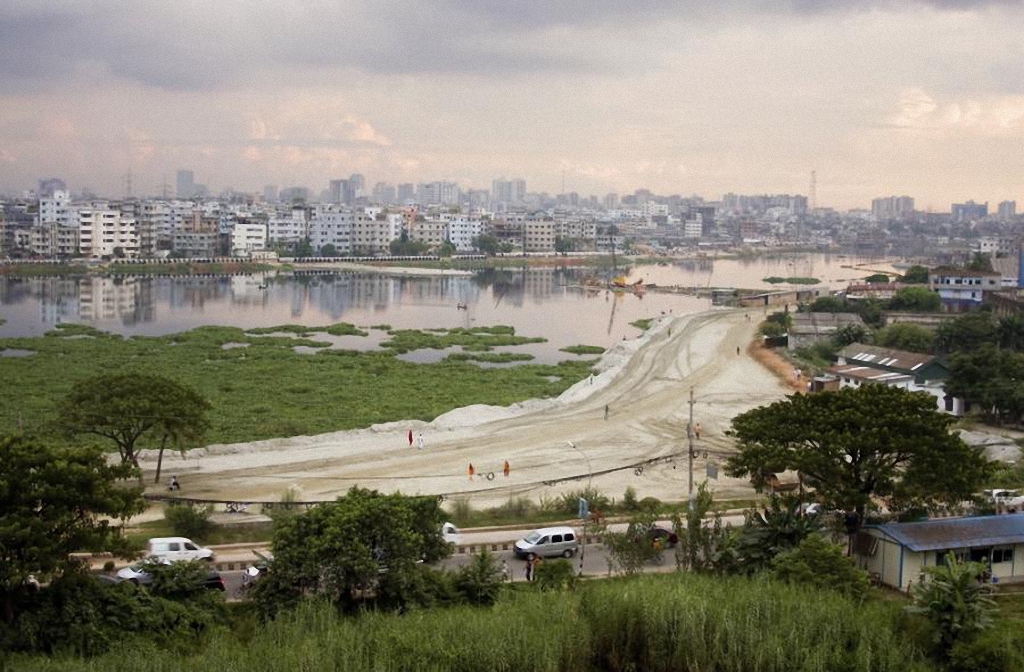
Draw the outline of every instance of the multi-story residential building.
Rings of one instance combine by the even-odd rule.
[[[693,239],[698,239],[702,237],[704,228],[702,215],[696,214],[686,219],[683,223],[683,232],[684,238]]]
[[[352,238],[351,247],[353,253],[362,254],[369,254],[388,253],[390,242],[400,235],[400,228],[397,229],[393,219],[387,217],[383,213],[377,217],[371,217],[363,212],[357,212],[352,214]]]
[[[267,241],[267,224],[259,220],[238,218],[233,221],[231,226],[230,241],[232,256],[246,256],[266,249]]]
[[[890,196],[873,199],[872,204],[872,213],[875,218],[879,220],[884,220],[895,219],[912,215],[915,209],[915,203],[913,198],[908,196]]]
[[[408,230],[408,235],[411,240],[418,241],[424,243],[430,247],[435,247],[444,243],[448,234],[448,222],[440,219],[432,219],[417,219],[410,223]]]
[[[453,182],[443,182],[433,182],[419,185],[418,190],[418,203],[425,205],[454,205],[458,204],[461,195],[461,191],[458,184]]]
[[[372,202],[384,205],[395,203],[397,199],[396,189],[393,185],[383,182],[377,182],[374,187],[371,198]]]
[[[176,178],[176,194],[179,199],[190,199],[196,196],[196,186],[194,180],[194,172],[190,170],[186,170],[182,169],[177,171]]]
[[[998,203],[997,216],[1001,219],[1005,220],[1014,218],[1016,215],[1016,202],[1012,200],[1009,200]]]
[[[79,229],[76,225],[60,223],[55,221],[48,221],[31,228],[29,248],[33,254],[48,257],[71,257],[79,254]]]
[[[1013,254],[1016,250],[1016,242],[1013,238],[1007,237],[984,237],[977,240],[976,251],[989,256],[1003,256]]]
[[[491,199],[492,203],[499,204],[520,204],[525,200],[526,192],[526,184],[525,180],[520,178],[509,180],[501,179],[492,180]]]
[[[465,252],[475,249],[474,241],[482,232],[482,223],[478,218],[462,216],[456,216],[449,220],[447,224],[447,240],[451,241],[459,252]]]
[[[268,219],[267,228],[268,240],[274,243],[292,245],[299,243],[309,235],[306,213],[304,209],[294,207],[288,216],[273,216]]]
[[[78,213],[80,240],[80,250],[83,255],[96,259],[108,257],[136,258],[139,253],[138,225],[134,218],[125,216],[119,211],[108,209],[80,209]]]
[[[74,212],[71,207],[71,199],[68,191],[56,190],[49,196],[44,196],[39,199],[39,210],[37,222],[41,224],[46,223],[58,223],[64,225],[72,225],[76,223]]]
[[[953,220],[957,222],[971,221],[978,219],[983,219],[988,216],[988,203],[979,204],[974,202],[972,199],[965,203],[959,204],[952,204],[951,209],[951,215]]]
[[[194,258],[207,258],[217,256],[219,249],[219,232],[215,229],[211,231],[201,231],[183,230],[175,231],[172,235],[172,247],[175,253],[182,256]]]
[[[309,236],[311,245],[319,254],[326,245],[332,245],[338,254],[348,254],[352,247],[352,229],[353,215],[349,212],[319,212],[309,221]]]
[[[929,289],[938,293],[946,310],[953,312],[957,312],[979,307],[984,303],[985,293],[999,291],[1002,285],[1002,277],[1000,273],[995,273],[948,267],[940,267],[929,270]]]
[[[555,222],[551,220],[528,220],[523,223],[524,230],[523,239],[524,247],[526,252],[549,252],[555,250],[555,240],[557,232],[557,227]]]
[[[397,200],[400,204],[404,205],[416,202],[416,186],[411,183],[402,183],[397,186]]]

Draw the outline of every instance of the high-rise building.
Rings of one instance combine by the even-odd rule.
[[[619,198],[618,194],[614,193],[609,193],[605,195],[603,201],[603,205],[605,209],[612,210],[617,208],[619,204]]]
[[[1016,201],[1007,201],[999,202],[997,212],[999,219],[1013,219],[1016,215]]]
[[[374,203],[384,205],[396,202],[396,191],[394,186],[385,182],[379,182],[374,185],[371,199]]]
[[[982,219],[988,216],[988,203],[981,204],[975,203],[972,199],[965,203],[959,204],[952,204],[951,209],[952,218],[956,221],[968,221],[978,219]]]
[[[329,201],[334,204],[342,204],[349,203],[348,197],[349,193],[349,180],[338,179],[329,181]]]
[[[908,196],[890,196],[873,199],[872,204],[872,213],[875,218],[880,220],[895,219],[909,215],[913,213],[915,209],[915,203],[913,198]]]
[[[177,171],[176,178],[176,194],[178,198],[189,199],[195,197],[195,184],[193,171],[181,169]]]
[[[397,199],[400,204],[406,204],[410,202],[415,202],[416,198],[416,188],[414,184],[410,183],[402,183],[397,186]]]
[[[351,204],[355,202],[357,199],[366,197],[366,188],[365,179],[362,174],[351,174],[348,180],[348,194],[347,203]]]
[[[524,201],[526,193],[526,184],[525,180],[520,178],[509,180],[501,178],[492,181],[491,199],[493,203],[515,204],[519,204]]]
[[[276,202],[278,198],[278,192],[277,185],[266,185],[263,190],[263,200],[269,203]]]

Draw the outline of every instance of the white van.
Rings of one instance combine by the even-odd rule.
[[[214,561],[214,552],[210,549],[198,546],[189,539],[181,537],[171,537],[169,538],[151,538],[148,543],[148,556],[170,561],[184,561],[199,560]]]
[[[521,559],[535,556],[544,557],[562,556],[568,558],[573,556],[579,548],[578,536],[572,528],[566,527],[552,527],[539,529],[532,532],[524,539],[516,542],[514,548],[514,553],[516,557]]]

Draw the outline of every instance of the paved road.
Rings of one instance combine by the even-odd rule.
[[[583,551],[583,575],[588,576],[604,576],[608,574],[607,552],[601,544],[590,544]],[[514,558],[512,551],[500,551],[493,554],[500,565],[502,561],[506,562],[513,581],[525,581],[525,561]],[[242,571],[221,571],[228,599],[239,599],[242,595]],[[673,571],[676,567],[672,550],[665,550],[660,561],[651,564],[643,571],[652,573]],[[467,553],[454,555],[438,563],[437,567],[455,570],[469,563],[473,556]],[[569,561],[578,569],[582,556],[578,554]]]

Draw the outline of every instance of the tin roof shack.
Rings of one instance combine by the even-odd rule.
[[[857,565],[867,571],[880,582],[903,591],[908,591],[912,582],[918,582],[924,568],[940,564],[947,553],[952,552],[959,558],[986,563],[995,582],[1024,582],[1024,513],[1010,515],[939,519],[909,523],[893,523],[865,526],[859,531],[854,544],[854,554]]]
[[[827,372],[840,378],[840,388],[857,387],[866,383],[879,383],[914,391],[924,391],[935,396],[938,410],[960,416],[964,411],[964,400],[946,395],[943,382],[948,378],[948,370],[944,362],[935,356],[855,343],[847,346],[837,353],[837,364],[828,368]]]
[[[790,351],[800,348],[809,346],[814,343],[831,337],[841,328],[850,325],[865,326],[859,315],[852,313],[797,313],[792,315],[792,325],[788,331],[788,347]]]

